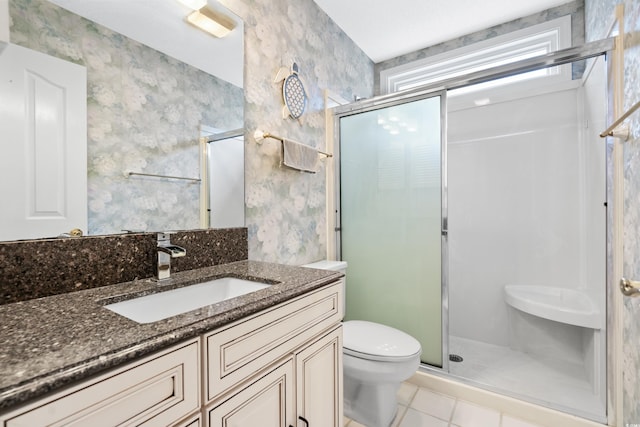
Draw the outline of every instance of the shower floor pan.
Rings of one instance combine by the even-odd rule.
[[[548,359],[513,349],[508,346],[496,345],[450,335],[450,351],[465,357],[462,363],[450,363],[449,367],[451,375],[464,379],[495,392],[575,415],[606,424],[606,404],[594,391],[586,373],[584,365],[560,359]]]
[[[577,290],[554,287],[523,285],[505,285],[504,290],[506,303],[517,309],[535,316],[563,323],[587,328],[602,329],[600,312],[595,304],[589,296],[582,292]]]

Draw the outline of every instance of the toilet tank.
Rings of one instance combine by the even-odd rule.
[[[303,267],[315,268],[317,269],[337,271],[341,272],[346,275],[347,263],[346,261],[321,260],[313,263],[303,265]]]
[[[338,271],[345,274],[345,288],[346,286],[346,277],[347,261],[322,260],[313,263],[302,265],[302,267],[306,267],[319,269],[326,270]],[[342,298],[343,316],[346,309],[346,288],[342,294],[343,296]]]

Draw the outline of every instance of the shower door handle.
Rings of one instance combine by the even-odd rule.
[[[622,277],[619,284],[622,293],[626,296],[630,296],[635,297],[640,296],[640,282],[634,281],[629,280]]]

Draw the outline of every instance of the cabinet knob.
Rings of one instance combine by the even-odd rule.
[[[300,416],[299,415],[298,419],[304,422],[306,427],[309,427],[309,422],[304,417]]]

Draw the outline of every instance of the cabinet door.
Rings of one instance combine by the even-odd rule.
[[[209,427],[240,427],[249,426],[272,427],[287,427],[293,423],[295,411],[294,387],[293,380],[294,368],[292,358],[239,391],[230,398],[208,412]]]
[[[297,406],[298,414],[306,419],[310,426],[335,427],[341,427],[343,422],[342,354],[342,326],[339,327],[296,354],[297,380]]]
[[[191,416],[187,419],[181,421],[172,425],[171,427],[200,427],[204,424],[201,422],[201,418],[200,414],[199,414]]]

